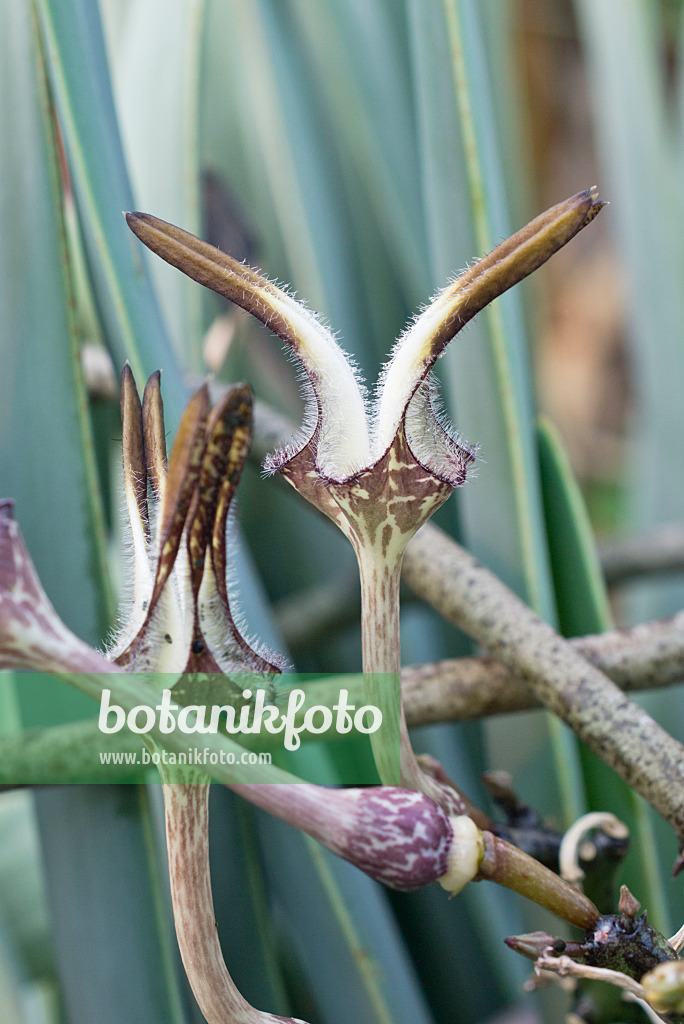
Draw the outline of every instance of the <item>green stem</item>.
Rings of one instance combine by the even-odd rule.
[[[383,785],[398,785],[425,793],[450,814],[460,815],[470,812],[467,803],[457,790],[436,780],[422,769],[413,750],[404,712],[400,683],[401,654],[400,643],[400,606],[399,593],[402,555],[390,561],[372,545],[357,544],[355,548],[359,569],[361,587],[363,664],[366,699],[380,709],[383,715],[383,735],[373,734],[371,739],[375,761]],[[395,688],[390,686],[393,676],[400,691],[397,702]],[[397,740],[399,756],[399,770],[397,774]]]
[[[586,929],[593,927],[600,914],[592,901],[564,881],[556,874],[517,848],[488,832],[483,832],[485,851],[479,870],[479,877],[488,879],[513,890],[551,911],[571,924]]]
[[[525,454],[520,428],[521,416],[514,387],[505,326],[500,304],[494,302],[486,311],[498,391],[506,427],[505,434],[514,488],[513,495],[517,508],[516,517],[529,603],[543,615],[548,601],[548,588],[542,582],[539,549],[532,532],[539,515],[534,514],[530,484],[534,477]],[[494,245],[489,210],[489,203],[473,104],[473,93],[468,56],[464,38],[460,0],[444,0],[445,18],[451,53],[451,64],[462,139],[464,148],[465,164],[477,251],[487,253]]]

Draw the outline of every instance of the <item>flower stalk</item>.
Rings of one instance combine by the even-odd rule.
[[[489,832],[485,832],[483,856],[479,868],[479,878],[494,881],[498,884],[513,890],[534,902],[546,908],[569,923],[586,930],[594,926],[599,917],[599,911],[589,898],[562,880],[553,872],[518,848]]]
[[[224,962],[217,929],[213,903],[209,857],[209,829],[208,812],[209,778],[199,773],[186,783],[164,782],[165,822],[170,885],[175,926],[183,964],[195,998],[208,1024],[302,1024],[302,1022],[257,1010],[239,992]]]

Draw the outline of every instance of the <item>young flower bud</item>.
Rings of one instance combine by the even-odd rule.
[[[332,852],[353,864],[378,882],[398,891],[412,891],[437,880],[451,893],[457,892],[476,875],[483,850],[480,831],[471,819],[464,817],[451,818],[433,801],[421,793],[393,787],[352,788],[331,790],[310,784],[288,785],[251,784],[229,787],[249,801],[312,836]]]
[[[678,960],[673,960],[659,964],[643,976],[641,981],[646,999],[657,1013],[669,1015],[674,1014],[684,1014],[684,961]]]

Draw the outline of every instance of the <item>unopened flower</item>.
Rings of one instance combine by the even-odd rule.
[[[329,790],[310,784],[302,784],[290,787],[262,784],[257,786],[236,784],[230,787],[251,802],[277,816],[319,840],[332,852],[354,864],[377,881],[398,891],[412,891],[437,880],[451,893],[457,892],[477,875],[484,852],[482,834],[472,819],[466,816],[451,818],[436,804],[422,793],[388,786]]]
[[[168,463],[166,459],[164,421],[158,373],[151,375],[141,403],[130,368],[124,367],[121,380],[124,486],[134,551],[134,585],[129,618],[108,654],[110,660],[133,671],[180,673],[186,674],[254,672],[271,677],[281,670],[280,665],[261,656],[242,637],[231,614],[227,580],[226,528],[230,506],[246,459],[251,438],[252,396],[246,384],[230,388],[212,409],[206,383],[196,391],[184,411]],[[148,488],[156,502],[156,516],[149,516]]]
[[[132,600],[121,629],[105,654],[92,649],[67,629],[46,597],[12,514],[12,501],[0,502],[0,666],[66,673],[126,671],[183,675],[254,672],[268,679],[281,671],[279,660],[263,657],[244,640],[231,615],[227,579],[226,522],[251,439],[252,397],[247,385],[234,386],[211,408],[206,384],[194,394],[184,412],[167,467],[164,423],[158,372],[149,379],[141,404],[129,366],[124,367],[121,382],[124,488],[133,552]]]
[[[147,214],[127,213],[128,225],[150,249],[197,281],[224,295],[259,319],[289,346],[305,373],[310,414],[300,439],[267,460],[267,469],[279,472],[306,498],[335,522],[352,544],[358,560],[362,595],[363,666],[372,687],[371,673],[399,673],[399,580],[404,549],[417,530],[464,480],[475,455],[435,410],[430,370],[453,336],[488,303],[535,270],[595,217],[603,205],[592,188],[548,210],[472,266],[434,299],[400,338],[369,402],[354,365],[322,322],[293,297],[256,272],[185,231]],[[462,813],[466,807],[457,792],[423,771],[413,754],[402,710],[399,725],[401,740],[401,785],[426,792],[451,812]],[[394,781],[380,749],[375,752],[382,781]]]
[[[661,1014],[684,1014],[684,961],[678,960],[671,960],[659,964],[641,978],[641,983],[644,989],[645,998],[656,1011]]]

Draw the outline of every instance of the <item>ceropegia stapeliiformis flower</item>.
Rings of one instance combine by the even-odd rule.
[[[240,634],[231,615],[226,577],[226,520],[247,452],[251,429],[251,394],[244,385],[231,389],[211,411],[206,385],[198,390],[185,410],[167,468],[164,425],[158,373],[149,378],[142,404],[129,367],[122,374],[121,396],[125,495],[134,551],[133,592],[129,616],[106,656],[84,644],[60,621],[42,588],[7,501],[0,503],[0,667],[17,667],[57,673],[81,685],[95,696],[100,673],[163,672],[185,679],[248,672],[267,679],[279,671],[278,664],[253,651]],[[405,891],[436,881],[453,893],[474,877],[491,878],[540,902],[573,923],[586,927],[596,916],[594,905],[524,854],[477,827],[467,815],[450,816],[424,793],[389,787],[332,791],[311,785],[276,783],[232,786],[244,796],[311,835],[385,885]],[[280,1020],[252,1008],[237,991],[223,961],[215,928],[210,884],[207,831],[208,777],[199,773],[185,784],[164,779],[167,836],[173,904],[179,943],[193,989],[208,1021]],[[127,691],[129,705],[140,702],[135,689]]]
[[[586,927],[596,915],[594,905],[537,862],[486,831],[481,831],[467,815],[450,816],[423,793],[391,787],[332,791],[312,784],[234,784],[230,787],[258,805],[303,830],[383,884],[404,892],[438,880],[452,894],[474,877],[486,878],[511,887],[548,907],[566,919]],[[41,586],[12,513],[11,501],[0,502],[0,667],[34,669],[63,675],[73,683],[85,673],[117,672],[120,668],[75,637],[59,619]],[[146,617],[144,597],[137,617]],[[196,806],[200,795],[193,793],[190,806]],[[162,633],[162,652],[169,645]],[[133,691],[130,703],[140,703]],[[145,644],[146,659],[153,646]],[[140,636],[132,629],[128,635]]]
[[[158,373],[149,378],[142,403],[128,365],[121,376],[124,488],[133,549],[133,592],[128,618],[105,656],[84,644],[63,625],[44,592],[12,515],[11,501],[0,504],[0,666],[30,668],[59,673],[94,694],[99,673],[133,672],[159,674],[164,687],[179,682],[173,693],[181,703],[197,702],[203,679],[213,684],[224,675],[254,673],[262,680],[272,678],[281,668],[255,652],[239,633],[231,613],[227,586],[226,521],[251,438],[252,398],[247,386],[235,386],[211,409],[207,385],[198,389],[185,410],[167,466],[163,413]],[[209,777],[198,773],[181,782],[171,780],[161,762],[171,891],[179,946],[191,986],[208,1022],[281,1020],[255,1009],[240,995],[224,964],[215,925],[209,872],[207,816]],[[149,516],[152,500],[157,505],[156,516]]]
[[[592,188],[546,211],[471,267],[438,295],[400,338],[369,402],[354,366],[324,324],[303,305],[255,271],[181,229],[144,213],[127,214],[128,225],[149,248],[192,278],[227,297],[260,320],[285,342],[304,369],[310,413],[301,438],[267,460],[267,469],[280,472],[306,498],[329,517],[351,541],[358,560],[362,595],[363,665],[371,697],[390,715],[381,687],[373,686],[374,675],[399,672],[399,580],[404,549],[415,532],[464,480],[474,455],[435,411],[431,368],[455,334],[488,303],[535,270],[594,218],[603,205]],[[466,806],[457,791],[423,770],[413,754],[402,710],[400,715],[401,785],[425,792],[450,812],[463,813]],[[375,749],[381,780],[393,781],[381,747]]]

